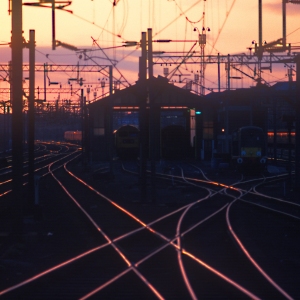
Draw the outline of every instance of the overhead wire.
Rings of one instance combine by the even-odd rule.
[[[125,8],[124,11],[124,18],[122,19],[122,23],[119,31],[113,30],[113,32],[106,29],[105,25],[102,27],[86,19],[75,14],[72,14],[76,17],[97,27],[102,30],[100,36],[104,31],[111,35],[115,38],[117,37],[124,41],[126,40],[122,36],[125,28],[128,16],[128,4],[127,0],[122,0],[123,4]],[[154,36],[158,35],[181,17],[185,16],[187,22],[191,24],[195,24],[201,21],[202,17],[201,16],[200,20],[193,21],[188,18],[187,13],[189,11],[202,1],[202,0],[197,1],[184,11],[182,8],[182,4],[175,0],[173,2],[176,6],[180,13],[177,17],[163,28],[155,33]],[[210,55],[213,50],[217,50],[215,47],[217,43],[221,33],[236,2],[236,0],[232,0],[232,2],[229,6],[229,1],[226,0],[226,17],[219,30],[216,39],[214,39],[213,44],[207,42],[211,47]],[[155,0],[149,1],[149,25],[151,24],[150,20],[152,16],[152,27],[155,27],[155,22],[157,22],[154,17],[155,6],[156,4]],[[132,51],[124,56],[119,62],[122,61],[130,55],[131,55],[138,50],[138,47]],[[292,34],[300,29],[299,27],[287,35],[288,36]],[[185,24],[185,38],[187,35],[187,24]],[[220,5],[218,6],[218,16],[220,15]],[[145,0],[140,2],[141,7],[143,7],[143,1],[145,4]],[[140,21],[142,26],[142,13]],[[220,22],[220,17],[218,17],[218,23]],[[183,45],[183,50],[185,49],[186,45]],[[108,17],[108,19],[111,15],[111,11]],[[217,0],[219,4],[221,0]],[[152,9],[150,3],[152,2]],[[106,48],[102,48],[102,52],[103,50]],[[106,25],[108,21],[107,18]]]
[[[151,1],[148,1],[148,27],[150,28],[151,27],[150,23],[151,17]]]
[[[186,55],[183,59],[180,64],[179,64],[170,72],[168,76],[169,80],[174,76],[175,72],[179,69],[182,64],[184,64],[186,60],[190,57],[192,57],[194,53],[192,51],[196,45],[198,43],[194,43],[193,45]]]
[[[226,16],[220,28],[220,25],[217,26],[219,27],[219,28],[217,36],[214,40],[212,44],[208,42],[206,43],[211,46],[211,49],[209,55],[211,55],[212,51],[215,50],[219,53],[221,53],[215,47],[216,44],[224,28],[230,14],[236,2],[236,0],[233,0],[231,4],[228,9],[228,1],[226,0],[226,4],[225,2],[226,8]],[[194,24],[203,20],[203,16],[197,21],[195,22],[191,21],[186,15],[186,22],[191,23],[189,24]],[[183,11],[176,1],[174,1],[176,5],[182,13],[184,13]],[[246,74],[246,73],[236,68],[235,70],[240,72],[244,74]],[[218,6],[218,16],[220,15],[220,9],[219,5]],[[219,24],[220,24],[220,17],[218,17],[218,25]],[[255,71],[248,66],[246,66],[250,69],[255,73]],[[254,78],[253,76],[249,75],[249,78]],[[263,79],[266,84],[268,82],[264,79]],[[219,3],[219,0],[218,0],[218,5]],[[193,56],[193,55],[194,54],[190,55]]]
[[[111,62],[112,66],[114,67],[121,77],[122,78],[124,79],[126,83],[130,86],[131,85],[121,72],[116,66],[116,64],[114,64]],[[93,42],[103,53],[107,58],[108,59],[111,61],[111,59],[109,58],[105,52],[100,46],[95,39],[92,38],[94,37],[91,37],[93,41]]]
[[[211,49],[210,54],[211,54],[217,42],[224,27],[232,10],[232,9],[236,2],[236,0],[233,0],[233,1],[228,11],[227,8],[226,8],[226,16],[224,21],[221,27],[218,31],[218,33],[216,39],[215,39]],[[227,7],[227,0],[226,2],[226,7]]]
[[[159,31],[155,33],[154,33],[153,37],[157,36],[159,34],[175,22],[180,18],[186,13],[196,6],[198,3],[202,1],[203,0],[198,0],[198,1],[194,3],[194,4],[184,11],[169,23],[165,26]]]
[[[154,28],[155,22],[155,16],[154,18],[155,12],[154,14],[155,10],[155,0],[153,0],[152,3],[152,24],[151,28]]]
[[[128,0],[123,0],[124,6],[124,15],[122,24],[119,31],[119,35],[121,35],[123,33],[127,23],[128,17]]]
[[[179,4],[178,6],[178,2],[177,4],[176,0],[174,0],[176,7],[181,11],[181,15],[184,15],[187,20],[188,18],[186,14],[187,10],[185,11],[184,12]],[[199,18],[201,19],[193,23],[196,23],[201,22],[199,21],[203,18]],[[196,3],[194,4],[197,4],[203,0],[201,0]],[[205,2],[206,0],[203,1]]]
[[[113,36],[117,37],[123,40],[123,41],[127,40],[121,36],[117,35],[113,32],[108,30],[105,28],[90,21],[80,16],[73,13],[72,15],[84,21],[97,27],[110,34]]]
[[[187,37],[187,22],[185,22],[185,38],[184,38],[186,41]],[[183,43],[183,54],[185,51],[185,44],[187,43]]]
[[[288,36],[294,33],[300,29],[300,27],[297,28],[288,34],[286,35]]]
[[[154,34],[153,36],[155,36],[159,34],[175,22],[180,18],[183,16],[188,20],[186,13],[196,6],[196,5],[202,1],[203,0],[196,1],[195,3],[185,10],[183,10],[179,4],[174,0],[175,4],[175,8],[179,10],[180,12],[176,18],[174,19],[163,28],[159,31]],[[182,62],[184,62],[186,59],[186,57],[184,57]],[[186,29],[185,36],[186,38],[187,30],[187,26]],[[179,64],[177,69],[183,64]],[[185,49],[185,42],[184,44],[183,49]],[[176,35],[177,33],[177,26],[176,28]],[[194,45],[192,48],[193,48],[196,46]],[[176,13],[177,15],[177,10]],[[201,18],[200,21],[202,18],[201,16]],[[190,56],[192,56],[191,54]],[[177,45],[176,46],[177,48]],[[184,53],[184,50],[183,51]]]
[[[104,27],[107,26],[109,18],[111,15],[113,11],[113,7],[111,7],[111,9],[105,22]],[[102,31],[99,35],[97,40],[99,40],[100,36],[103,34],[104,28],[101,27]],[[110,32],[106,30],[104,30],[108,33],[112,33]]]

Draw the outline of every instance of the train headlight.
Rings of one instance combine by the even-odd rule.
[[[266,162],[266,158],[261,158],[260,161],[261,164],[265,164]]]
[[[246,151],[244,150],[241,151],[241,156],[245,156],[246,155]]]
[[[242,164],[243,163],[243,159],[242,158],[238,158],[237,161],[238,164]]]
[[[256,156],[261,156],[261,151],[257,151],[256,154]]]

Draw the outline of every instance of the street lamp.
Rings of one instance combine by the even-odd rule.
[[[202,31],[200,34],[200,30],[196,27],[195,26],[194,31],[198,31],[199,37],[199,43],[200,47],[202,45],[206,45],[206,31],[208,31],[209,33],[210,29],[209,27],[204,28],[206,27],[202,27]]]

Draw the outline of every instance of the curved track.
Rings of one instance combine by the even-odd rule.
[[[43,272],[1,292],[0,295],[12,297],[26,293],[31,299],[40,298],[59,298],[66,294],[71,298],[115,297],[128,298],[140,297],[147,298],[190,298],[194,299],[207,297],[244,298],[265,299],[292,298],[287,290],[295,292],[272,267],[274,253],[265,244],[276,242],[276,237],[260,235],[251,220],[256,219],[246,207],[243,212],[239,205],[250,206],[244,197],[257,197],[257,192],[253,191],[253,183],[236,181],[225,184],[210,180],[205,175],[200,178],[184,177],[185,169],[190,172],[192,166],[174,167],[170,180],[173,189],[177,184],[185,188],[190,184],[193,188],[193,196],[186,203],[175,208],[168,205],[137,204],[133,198],[123,202],[114,190],[114,199],[107,197],[90,184],[75,175],[78,171],[72,163],[69,168],[65,163],[64,170],[60,169],[54,172],[49,166],[49,172],[65,192],[66,196],[74,202],[91,225],[91,231],[99,236],[98,245]],[[261,244],[252,242],[257,239],[261,242],[262,238],[266,241]],[[267,255],[259,256],[262,251],[269,251]],[[237,188],[238,184],[244,184],[245,188]],[[263,182],[263,178],[251,182]],[[264,221],[257,224],[264,227]],[[170,177],[162,174],[157,177]],[[197,173],[204,175],[201,169]],[[279,222],[275,217],[273,223]],[[290,222],[298,222],[297,218]]]

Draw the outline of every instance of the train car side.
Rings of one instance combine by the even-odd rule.
[[[139,129],[132,125],[125,125],[114,131],[115,147],[116,153],[119,157],[124,158],[134,158],[138,156],[139,152]]]
[[[64,134],[64,139],[66,142],[80,144],[82,140],[82,132],[80,131],[66,131]]]
[[[162,158],[167,159],[182,159],[190,154],[189,133],[183,126],[177,125],[171,125],[164,127],[161,131],[161,152]]]

